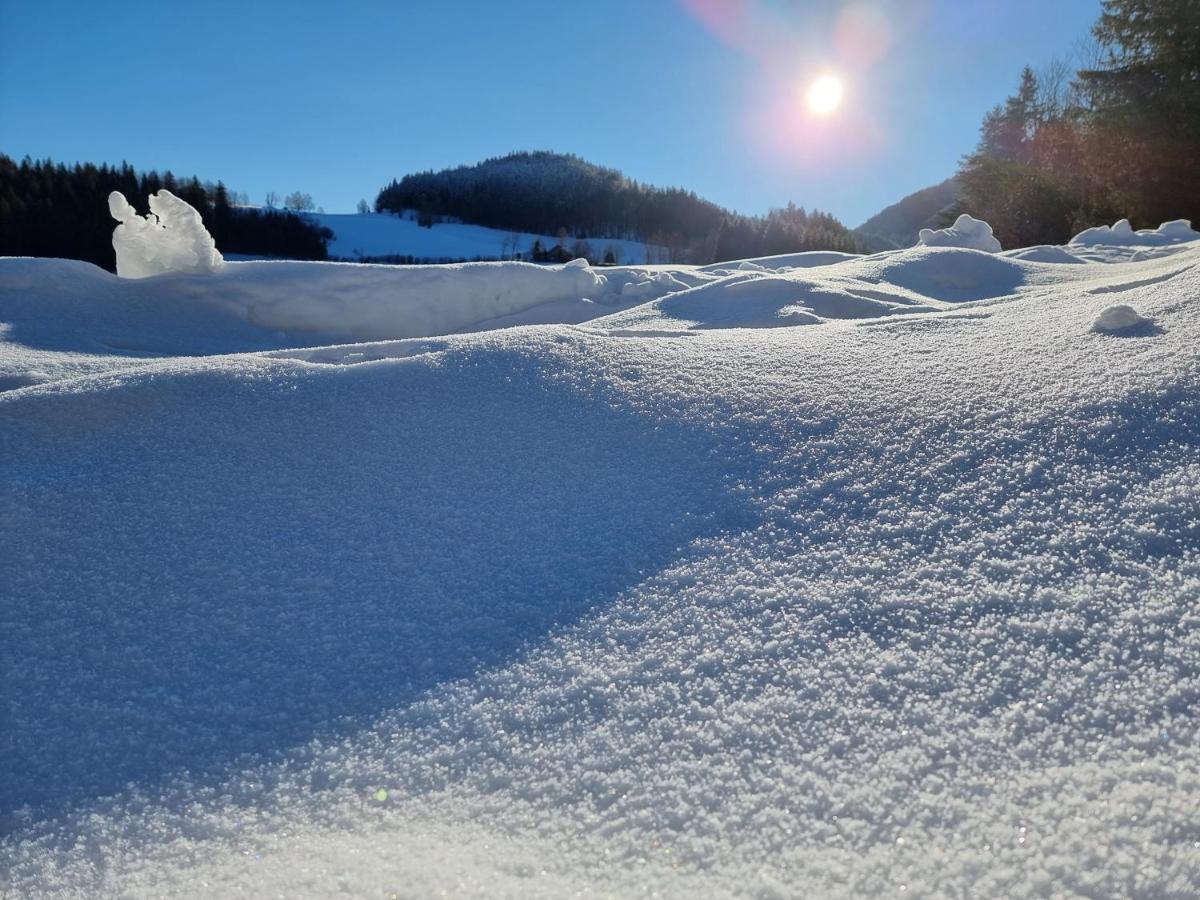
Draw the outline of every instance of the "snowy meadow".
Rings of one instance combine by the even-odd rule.
[[[191,208],[162,191],[145,219],[113,198],[119,275],[65,259],[0,258],[0,545],[4,561],[0,823],[0,891],[6,896],[987,896],[1192,897],[1200,885],[1200,734],[1200,236],[1184,221],[1136,232],[1123,221],[1063,244],[1002,251],[986,223],[965,217],[908,249],[870,255],[807,253],[702,266],[485,263],[415,267],[223,260]]]

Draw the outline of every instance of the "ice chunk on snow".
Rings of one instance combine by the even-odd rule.
[[[169,272],[208,273],[220,269],[225,262],[203,224],[199,212],[189,204],[165,189],[149,196],[150,213],[144,217],[139,215],[119,191],[109,194],[109,211],[119,223],[114,230],[113,243],[116,254],[118,275],[127,278],[142,278]]]
[[[1157,229],[1143,229],[1135,231],[1128,219],[1122,219],[1110,226],[1100,226],[1087,229],[1073,237],[1069,243],[1073,245],[1090,246],[1159,246],[1196,240],[1200,239],[1200,233],[1192,229],[1190,220],[1182,219],[1162,223]]]
[[[1158,329],[1153,320],[1140,314],[1131,306],[1124,304],[1117,304],[1105,308],[1094,322],[1091,331],[1101,333],[1114,333],[1127,331],[1141,327]]]
[[[919,244],[929,246],[955,247],[979,250],[994,253],[998,252],[1002,249],[999,242],[993,235],[991,226],[986,222],[965,214],[960,215],[952,226],[946,229],[936,230],[925,228],[919,232]]]

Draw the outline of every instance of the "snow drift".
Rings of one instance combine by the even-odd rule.
[[[350,266],[231,264],[212,276],[170,275],[131,281],[58,260],[0,260],[0,363],[19,383],[0,395],[0,547],[4,547],[0,893],[21,896],[355,895],[558,896],[1189,895],[1199,881],[1200,536],[1200,244],[1180,242],[1147,259],[1135,247],[1071,265],[929,246],[808,268],[745,268],[606,271],[603,286],[584,268],[445,267],[425,276]],[[648,283],[662,294],[588,323],[338,345],[325,330],[387,333],[402,324],[429,331],[521,301],[515,284],[552,300],[516,316]],[[1156,327],[1093,333],[1121,305]],[[420,298],[472,312],[442,320]]]
[[[1200,238],[1200,232],[1193,231],[1190,221],[1181,219],[1163,223],[1157,229],[1144,229],[1135,231],[1128,219],[1121,219],[1111,226],[1100,226],[1087,229],[1073,237],[1069,243],[1076,246],[1089,246],[1152,247],[1194,241]]]
[[[543,266],[520,262],[482,263],[405,267],[346,264],[254,262],[236,264],[220,285],[187,285],[188,290],[203,289],[206,298],[267,329],[339,339],[361,340],[430,336],[462,330],[492,318],[511,315],[550,303],[564,303],[587,310],[585,301],[605,293],[606,278],[579,260],[560,266]]]
[[[964,213],[959,216],[953,225],[946,229],[936,230],[925,228],[919,232],[919,245],[957,247],[996,253],[1001,250],[1001,245],[993,235],[991,226],[986,222],[972,217]]]

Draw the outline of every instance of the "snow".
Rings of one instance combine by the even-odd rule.
[[[859,258],[859,255],[833,251],[807,251],[798,253],[761,257],[741,261],[716,263],[706,266],[700,267],[699,271],[726,274],[740,270],[772,270],[802,268],[825,266]]]
[[[930,246],[810,266],[626,267],[471,265],[422,268],[231,262],[212,275],[167,274],[132,281],[62,260],[0,259],[0,531],[4,652],[0,657],[0,894],[15,896],[866,896],[1189,896],[1200,879],[1200,731],[1194,711],[1200,692],[1200,242],[1067,251],[1081,261]],[[583,323],[498,328],[506,319],[578,314],[597,313]],[[1121,305],[1154,325],[1093,333]]]
[[[513,232],[481,226],[452,222],[438,223],[426,228],[418,224],[414,212],[402,216],[387,214],[309,214],[321,225],[331,229],[335,236],[328,249],[331,257],[350,260],[366,257],[411,256],[417,259],[444,260],[501,259],[517,252],[529,260],[534,242],[539,239],[545,249],[552,249],[560,241],[554,236],[518,232],[515,250],[510,243]],[[618,263],[637,264],[647,262],[647,246],[644,242],[591,237],[587,242],[596,258],[602,260],[606,249],[612,247]],[[576,242],[576,238],[567,238],[566,245],[569,250]]]
[[[999,241],[993,236],[991,226],[986,222],[972,217],[964,213],[959,216],[953,225],[946,229],[935,230],[927,228],[921,229],[918,240],[920,245],[968,248],[996,254],[1002,249]]]
[[[1110,226],[1100,226],[1087,229],[1073,237],[1069,243],[1073,246],[1157,247],[1170,244],[1200,240],[1200,232],[1193,231],[1190,221],[1181,219],[1163,223],[1157,229],[1144,229],[1135,231],[1128,219],[1122,219]]]
[[[437,335],[465,329],[490,318],[518,314],[549,303],[581,304],[605,291],[606,277],[584,265],[544,266],[519,262],[458,264],[441,266],[401,266],[276,262],[230,264],[230,272],[220,285],[193,285],[193,289],[203,288],[213,304],[223,306],[263,328],[299,334],[321,335],[333,340],[363,340]]]
[[[1114,334],[1123,332],[1128,333],[1138,329],[1152,330],[1156,327],[1154,321],[1139,314],[1136,309],[1126,304],[1117,304],[1105,308],[1096,319],[1092,326],[1092,331],[1096,332]]]
[[[140,217],[121,192],[113,191],[108,198],[110,213],[118,222],[113,235],[118,275],[124,278],[143,278],[168,272],[209,273],[221,270],[223,260],[201,219],[200,213],[189,204],[164,189],[149,196],[150,213]]]
[[[1010,258],[1039,262],[1071,264],[1075,264],[1085,262],[1082,258],[1059,246],[1042,245],[1019,249],[1005,252],[1003,255]]]

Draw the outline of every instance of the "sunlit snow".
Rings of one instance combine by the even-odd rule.
[[[964,213],[959,216],[953,225],[945,229],[936,230],[928,228],[921,229],[919,236],[919,244],[929,246],[943,246],[967,248],[989,252],[998,252],[1002,249],[1000,243],[993,235],[992,228],[988,223]]]
[[[1195,709],[1200,690],[1200,243],[1170,225],[1164,241],[991,251],[931,245],[866,257],[808,253],[702,267],[482,264],[418,268],[299,263],[243,263],[130,279],[64,260],[0,258],[0,545],[3,549],[0,778],[0,894],[7,896],[1190,896],[1200,881],[1200,746]],[[193,258],[140,250],[143,267],[193,268]]]

